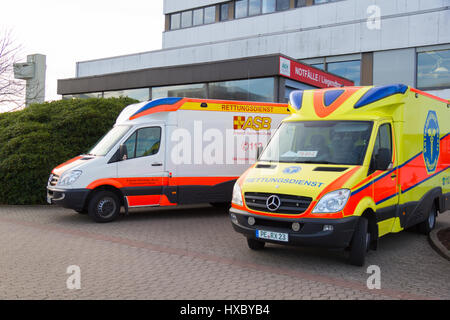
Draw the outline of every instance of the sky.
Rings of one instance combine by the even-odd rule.
[[[24,58],[20,61],[26,62],[26,55],[37,53],[47,55],[46,96],[46,101],[57,100],[61,98],[57,93],[57,79],[71,78],[75,77],[75,62],[162,49],[162,34],[164,27],[163,0],[14,0],[2,0],[0,6],[0,35],[5,30],[10,30],[15,44],[22,46],[21,55]]]

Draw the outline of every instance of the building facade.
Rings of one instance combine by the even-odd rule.
[[[80,82],[85,84],[81,87],[100,92],[95,86],[86,86],[93,77],[121,75],[145,69],[164,68],[231,61],[269,55],[283,55],[325,71],[351,80],[357,85],[383,85],[395,83],[404,83],[450,100],[450,0],[237,0],[229,1],[207,0],[164,0],[165,30],[163,34],[163,50],[154,51],[89,61],[78,62],[76,68],[76,79],[59,80],[58,93],[64,96],[89,93],[80,91]],[[120,91],[130,95],[126,90],[136,90],[145,88],[126,86],[109,92],[113,95]],[[159,83],[153,83],[150,92],[158,91]],[[185,85],[195,85],[195,79],[187,79]],[[107,91],[101,91],[101,96],[108,96]],[[278,95],[278,101],[282,101],[284,94]],[[155,98],[151,92],[147,98]]]

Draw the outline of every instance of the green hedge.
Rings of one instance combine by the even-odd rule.
[[[44,204],[46,199],[46,186],[51,170],[59,164],[82,153],[86,153],[113,125],[118,115],[125,106],[137,102],[129,98],[111,98],[109,99],[86,99],[64,100],[40,104],[34,104],[21,111],[0,114],[0,204]]]

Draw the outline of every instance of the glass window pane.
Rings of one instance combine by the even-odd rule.
[[[263,0],[262,3],[262,13],[268,13],[275,12],[276,6],[276,0]]]
[[[181,28],[184,28],[192,26],[192,11],[184,11],[186,12],[182,12],[181,17]]]
[[[130,136],[124,144],[126,147],[127,155],[127,159],[131,159],[136,157],[135,153],[136,147],[136,132]]]
[[[417,84],[418,88],[450,88],[450,50],[442,50],[440,51],[433,51],[418,53],[418,65]]]
[[[306,0],[296,0],[295,6],[298,8],[298,7],[302,7],[306,6]]]
[[[235,18],[242,18],[248,16],[248,0],[239,0],[235,2]]]
[[[170,29],[172,30],[181,28],[180,27],[180,23],[181,15],[180,13],[176,13],[171,15],[171,25]]]
[[[172,86],[158,87],[152,88],[152,99],[162,98],[169,97],[179,97],[202,98],[207,98],[206,89],[206,84],[192,84],[190,85],[180,85]]]
[[[193,11],[193,25],[199,25],[203,24],[203,7],[202,9],[198,9]]]
[[[250,101],[271,102],[275,101],[273,96],[275,83],[274,78],[261,78],[259,79],[252,79],[229,81],[210,83],[209,86],[209,92],[210,98],[215,99],[237,100]]]
[[[228,3],[226,4],[222,4],[220,10],[220,21],[225,21],[229,19],[229,5]]]
[[[314,4],[320,4],[330,2],[329,0],[314,0]]]
[[[311,64],[311,66],[322,70],[325,70],[324,63],[320,63],[316,64]]]
[[[215,15],[216,11],[215,6],[210,6],[205,8],[204,9],[204,22],[205,24],[214,23],[215,21]]]
[[[379,129],[375,143],[374,148],[373,155],[374,155],[378,154],[379,150],[379,149],[384,148],[389,150],[391,155],[392,155],[392,149],[391,128],[389,124],[383,124]]]
[[[351,61],[338,62],[328,63],[327,66],[327,71],[334,74],[338,75],[353,81],[354,81],[355,86],[360,84],[360,64],[361,66],[360,60],[355,60]]]
[[[122,90],[114,91],[104,92],[104,98],[111,98],[116,97],[114,98],[123,97],[127,97],[135,99],[142,102],[143,101],[148,101],[149,99],[149,90],[148,88],[144,88],[142,89],[138,89]]]
[[[249,0],[249,16],[251,16],[261,14],[261,0]]]
[[[290,7],[290,0],[277,0],[276,6],[276,10],[279,11],[288,10]]]
[[[158,153],[160,145],[161,131],[161,127],[152,127],[148,128],[139,129],[137,132],[136,155],[136,158],[148,156],[153,155]]]

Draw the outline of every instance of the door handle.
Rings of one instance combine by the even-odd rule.
[[[152,166],[162,166],[162,163],[158,163],[154,162],[156,163],[152,163]]]
[[[392,174],[391,177],[393,179],[397,177],[397,175],[396,174]]]

